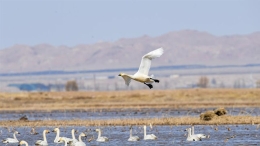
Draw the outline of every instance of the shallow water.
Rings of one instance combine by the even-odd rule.
[[[13,112],[0,112],[0,120],[17,120],[21,117],[25,115],[27,116],[29,120],[60,120],[83,119],[111,119],[111,118],[115,119],[134,118],[145,118],[166,117],[189,116],[198,116],[202,113],[208,110],[212,110],[215,108],[201,108],[191,109],[187,108],[185,109],[136,109],[102,110],[90,110],[84,111],[86,110],[66,111],[61,111],[43,112],[35,111],[17,113]],[[226,108],[226,111],[227,109],[229,115],[245,115],[260,116],[260,108],[258,107],[256,108]]]
[[[243,144],[250,145],[260,145],[260,128],[257,129],[257,125],[231,125],[217,126],[218,130],[215,130],[216,126],[200,125],[195,125],[195,133],[202,133],[210,136],[210,138],[202,139],[202,141],[192,142],[188,142],[185,135],[187,132],[183,130],[191,126],[187,125],[180,126],[153,126],[152,130],[148,125],[147,130],[147,134],[154,134],[159,138],[156,140],[143,140],[143,128],[139,126],[133,126],[133,134],[138,136],[142,139],[137,142],[128,142],[127,140],[129,137],[129,126],[122,126],[100,127],[86,127],[82,126],[78,127],[60,127],[61,132],[60,136],[71,137],[71,129],[73,128],[79,131],[76,135],[77,138],[80,132],[85,132],[89,136],[83,140],[87,145],[95,146],[96,145],[106,145],[113,146],[117,145],[119,146],[123,145],[132,146],[138,145],[147,146],[182,145],[206,145],[204,146],[213,145],[219,145],[217,146],[226,145],[230,145],[230,146]],[[42,138],[42,131],[45,129],[49,129],[53,131],[54,127],[36,127],[36,131],[40,133],[36,135],[30,135],[31,127],[20,127],[14,129],[18,131],[22,134],[17,136],[18,140],[25,140],[30,144],[28,145],[33,145],[35,141]],[[102,128],[102,135],[109,138],[108,142],[101,143],[94,140],[90,142],[87,140],[93,135],[96,140],[98,134],[92,130],[97,128]],[[8,132],[7,128],[0,127],[0,140],[8,137],[12,137],[12,133]],[[62,146],[65,144],[54,144],[53,141],[56,134],[51,132],[50,134],[47,134],[47,139],[50,146]],[[232,136],[235,138],[230,138]],[[227,129],[230,128],[230,131]],[[231,139],[226,140],[227,138]],[[9,129],[12,130],[12,128]]]

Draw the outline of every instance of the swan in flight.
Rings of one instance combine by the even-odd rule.
[[[44,130],[43,133],[43,140],[38,140],[35,142],[35,146],[36,145],[48,146],[48,143],[46,138],[46,134],[51,132],[48,130]]]
[[[121,73],[117,76],[121,76],[125,81],[125,83],[128,87],[132,79],[139,82],[143,83],[149,87],[150,89],[154,87],[152,86],[154,85],[150,84],[154,82],[159,83],[159,81],[158,79],[154,79],[152,76],[148,76],[148,75],[150,68],[152,59],[160,57],[164,52],[163,48],[159,48],[155,50],[148,53],[142,57],[141,63],[139,67],[139,69],[134,75],[130,75],[123,73]]]
[[[146,134],[146,125],[144,125],[144,140],[152,139],[153,140],[158,138],[153,134],[147,135]]]
[[[208,137],[204,134],[194,134],[194,126],[192,126],[191,133],[191,135],[194,135],[200,138],[205,138]]]
[[[13,138],[7,138],[1,141],[4,143],[18,143],[19,141],[17,139],[15,134],[21,134],[19,132],[15,131],[13,134]]]
[[[20,141],[18,146],[22,146],[24,144],[26,146],[28,146],[28,143],[26,141],[22,140],[23,141]]]
[[[139,141],[141,139],[137,136],[132,136],[132,125],[130,128],[130,136],[128,140],[129,141]]]
[[[201,138],[195,135],[191,135],[191,128],[189,128],[185,130],[189,132],[188,133],[187,141],[201,141]]]
[[[102,138],[101,133],[101,129],[96,129],[96,132],[98,132],[98,137],[96,141],[100,142],[104,142],[110,140],[108,138],[104,136]]]

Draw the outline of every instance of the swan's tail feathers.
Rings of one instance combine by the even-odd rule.
[[[125,81],[125,83],[128,87],[131,81],[131,78],[127,76],[122,76]]]
[[[143,57],[145,57],[151,59],[157,58],[161,56],[164,52],[163,48],[161,48],[163,47],[159,48],[151,52],[150,52]]]

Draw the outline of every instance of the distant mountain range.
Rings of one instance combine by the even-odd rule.
[[[188,65],[190,64],[213,65],[229,65],[260,64],[260,32],[244,35],[215,36],[205,32],[201,32],[193,30],[184,30],[169,33],[156,37],[143,36],[138,38],[121,39],[114,42],[101,42],[94,44],[78,45],[74,47],[58,46],[54,46],[47,44],[42,44],[34,46],[22,45],[17,45],[4,49],[0,50],[0,73],[28,72],[54,70],[72,71],[79,70],[99,70],[124,68],[138,68],[143,55],[157,48],[162,47],[166,50],[162,57],[155,59],[152,63],[152,67],[161,66]]]

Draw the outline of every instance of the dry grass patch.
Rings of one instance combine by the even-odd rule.
[[[164,118],[132,119],[119,119],[97,120],[54,120],[32,121],[1,121],[0,124],[1,127],[7,127],[11,126],[13,127],[28,126],[32,127],[39,126],[118,126],[137,125],[141,125],[153,123],[153,125],[213,125],[234,124],[260,124],[260,117],[248,116],[230,116],[224,115],[226,116],[218,116],[215,118],[209,121],[200,120],[200,118],[196,117],[178,117]]]
[[[121,91],[91,92],[93,91],[85,92],[38,92],[29,93],[31,92],[15,93],[0,93],[0,111],[7,110],[19,111],[26,110],[62,110],[79,109],[98,108],[145,108],[176,108],[180,107],[184,108],[186,107],[190,108],[205,107],[260,107],[260,89],[183,89],[181,90],[145,90],[125,91]]]
[[[200,119],[205,121],[209,121],[213,119],[216,115],[214,112],[215,111],[207,111],[204,113],[200,114]]]
[[[214,112],[215,114],[219,116],[226,115],[228,113],[226,109],[222,108],[217,108],[219,109],[215,109]]]

